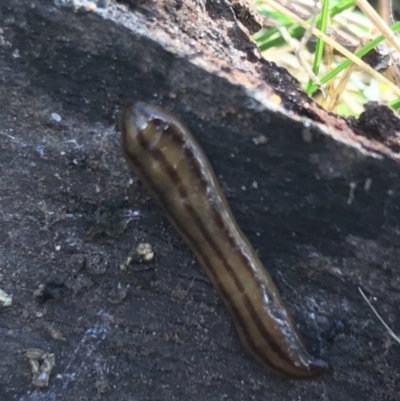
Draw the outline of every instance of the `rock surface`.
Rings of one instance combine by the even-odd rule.
[[[397,118],[373,118],[374,105],[360,120],[349,123],[319,108],[299,90],[294,79],[272,62],[262,60],[248,35],[258,28],[258,18],[247,1],[127,0],[122,3],[98,4],[95,11],[89,3],[55,0],[8,0],[0,3],[0,165],[0,288],[14,298],[10,306],[0,306],[0,400],[214,400],[397,400],[400,388],[400,345],[391,338],[359,294],[360,286],[393,331],[399,334],[400,276],[400,206]],[[117,112],[126,99],[157,103],[179,115],[196,135],[211,160],[240,226],[254,245],[287,302],[311,352],[329,361],[333,372],[317,380],[307,382],[289,381],[267,373],[246,353],[226,311],[199,265],[122,160],[114,124]],[[56,356],[47,389],[33,387],[31,369],[23,350],[37,348]],[[149,242],[156,258],[125,273],[118,269],[134,246]],[[82,240],[95,221],[110,211],[118,217],[117,231],[107,230],[101,238],[88,242]]]

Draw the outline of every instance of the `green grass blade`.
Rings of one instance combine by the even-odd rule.
[[[317,76],[319,71],[320,64],[323,56],[325,43],[322,39],[318,38],[314,57],[312,69],[313,73]],[[319,22],[317,26],[321,32],[326,33],[327,28],[328,24],[329,14],[329,0],[322,0],[323,2],[321,17]],[[310,88],[313,82],[312,79],[308,81],[306,92]]]
[[[260,51],[264,51],[272,47],[280,46],[286,43],[284,39],[280,36],[271,40],[269,39],[275,34],[279,34],[278,28],[271,28],[271,29],[256,34],[252,37],[257,43]],[[346,10],[354,6],[354,0],[345,0],[338,5],[333,6],[329,13],[330,18],[332,18]],[[293,23],[291,20],[287,19],[287,22],[283,23],[284,28],[293,25],[295,26],[288,30],[289,33],[292,37],[297,38],[304,34],[305,30],[304,28],[298,25]],[[316,15],[316,23],[320,25],[321,14]],[[263,14],[262,9],[261,9],[260,13]],[[310,18],[307,22],[311,22]]]
[[[400,109],[400,98],[399,98],[397,99],[396,99],[388,103],[388,105],[394,109],[395,110],[396,110]]]
[[[320,80],[322,84],[326,83],[352,64],[352,60],[345,60],[323,77]],[[361,58],[370,51],[381,42],[386,39],[383,35],[379,35],[379,36],[370,42],[365,46],[356,52],[355,53],[355,57]],[[312,83],[309,89],[306,91],[308,95],[312,95],[318,88],[317,84]],[[400,21],[393,25],[390,29],[394,32],[400,30]]]

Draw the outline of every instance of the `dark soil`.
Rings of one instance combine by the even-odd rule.
[[[130,2],[130,6],[113,4],[89,14],[60,0],[8,0],[0,3],[0,288],[12,297],[12,305],[0,307],[0,400],[163,400],[266,400],[270,401],[303,400],[398,400],[400,387],[400,345],[394,341],[359,294],[360,286],[389,326],[400,334],[400,191],[397,117],[376,119],[376,104],[358,121],[347,122],[319,108],[299,90],[294,79],[271,62],[262,61],[248,35],[258,22],[238,2],[162,1]],[[217,173],[237,220],[259,253],[287,303],[311,353],[329,362],[333,371],[319,379],[305,382],[283,379],[264,371],[244,350],[228,314],[196,260],[122,160],[115,125],[116,114],[127,98],[160,104],[181,116],[202,144]],[[32,370],[24,351],[34,348],[56,355],[48,386],[41,389],[32,384]],[[150,262],[138,260],[126,273],[119,267],[139,243],[150,243],[156,257]],[[259,144],[261,134],[268,142]]]

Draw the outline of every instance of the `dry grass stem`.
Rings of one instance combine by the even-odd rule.
[[[400,344],[400,339],[391,329],[386,323],[376,310],[372,305],[360,287],[358,287],[358,289],[364,299],[377,317],[393,339]]]
[[[328,36],[315,28],[310,28],[310,25],[310,24],[303,20],[293,13],[286,9],[274,0],[263,0],[263,3],[291,19],[293,21],[300,25],[305,29],[311,29],[312,33],[316,36],[322,39],[340,53],[344,56],[349,59],[359,67],[379,81],[383,83],[389,87],[397,96],[400,96],[400,88],[394,84],[381,74],[376,71],[371,67],[363,61],[355,56],[355,55],[333,40]]]

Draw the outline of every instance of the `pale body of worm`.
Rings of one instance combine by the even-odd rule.
[[[200,146],[187,127],[170,113],[156,106],[139,102],[134,105],[129,104],[121,111],[119,122],[122,150],[127,163],[153,196],[169,220],[194,253],[232,316],[241,340],[250,353],[265,367],[271,371],[292,378],[313,378],[325,372],[328,368],[327,363],[308,354],[277,288],[259,259],[257,254],[237,224],[209,161]]]

